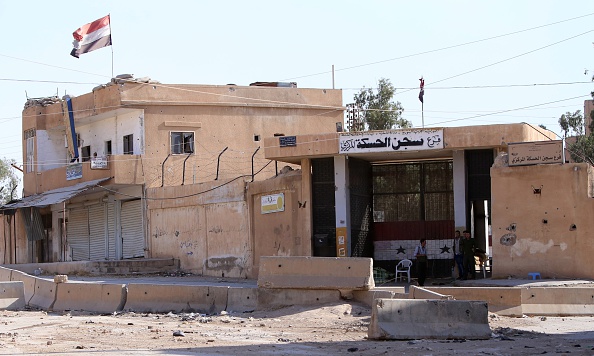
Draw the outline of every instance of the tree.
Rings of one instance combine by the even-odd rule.
[[[578,110],[574,113],[568,112],[560,117],[558,122],[563,132],[564,138],[571,136],[575,136],[575,141],[571,143],[566,141],[566,145],[572,159],[576,162],[587,162],[594,165],[594,134],[592,128],[592,123],[590,123],[590,134],[586,136],[584,126],[584,118],[580,110]],[[594,118],[594,111],[591,111],[590,118]]]
[[[378,82],[377,92],[370,88],[364,88],[358,93],[354,97],[356,107],[363,111],[363,119],[366,125],[369,130],[386,130],[394,128],[408,128],[412,126],[411,122],[401,117],[404,110],[400,102],[392,102],[395,90],[389,79],[382,78]]]
[[[20,180],[15,173],[12,165],[16,163],[14,159],[2,158],[4,159],[0,159],[0,203],[4,204],[15,198],[15,190],[20,182]]]

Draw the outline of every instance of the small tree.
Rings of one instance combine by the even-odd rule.
[[[558,122],[563,132],[564,138],[571,136],[575,136],[575,142],[571,143],[567,143],[567,148],[570,153],[571,158],[576,162],[587,162],[594,165],[594,135],[592,130],[592,124],[590,124],[590,134],[586,137],[584,126],[584,118],[580,110],[578,110],[574,113],[568,112],[560,117]],[[594,115],[594,111],[590,113],[591,119]]]
[[[15,173],[12,165],[16,163],[14,159],[2,158],[4,159],[0,159],[0,203],[4,204],[15,198],[14,191],[19,184],[20,180]]]
[[[411,122],[402,118],[401,115],[404,110],[400,102],[391,102],[395,92],[394,87],[388,79],[383,78],[378,81],[377,92],[370,88],[366,89],[364,88],[354,96],[355,106],[363,111],[363,119],[366,125],[369,130],[386,130],[394,128],[407,128],[412,126]]]

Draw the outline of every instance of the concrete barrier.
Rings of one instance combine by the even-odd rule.
[[[452,300],[455,298],[451,295],[448,295],[435,292],[436,291],[431,291],[422,287],[412,286],[411,284],[409,291],[409,299],[427,299],[448,300]]]
[[[26,304],[25,302],[24,289],[24,283],[20,281],[9,282],[3,281],[0,284],[0,310],[16,310],[24,308]]]
[[[53,305],[56,299],[57,284],[52,281],[50,281],[40,278],[34,277],[30,277],[34,279],[35,286],[33,295],[29,301],[28,300],[28,305],[34,307],[49,311],[53,311]]]
[[[490,312],[496,313],[501,315],[518,317],[523,315],[522,296],[522,289],[517,287],[426,287],[424,288],[442,294],[451,295],[457,300],[477,300],[486,301]]]
[[[35,293],[36,277],[32,276],[20,271],[13,270],[11,274],[11,281],[19,281],[23,282],[24,286],[25,303],[29,306],[30,301]]]
[[[376,288],[366,291],[353,291],[353,299],[370,307],[373,305],[375,299],[379,298],[390,299],[407,299],[408,295],[405,291],[405,287],[384,287],[380,288]]]
[[[227,304],[226,311],[233,312],[243,312],[252,311],[256,309],[258,305],[258,293],[257,288],[233,287],[229,287],[228,292]]]
[[[488,312],[486,303],[477,301],[389,299],[376,299],[372,309],[372,314],[368,332],[368,339],[389,339],[396,340],[419,339],[489,339],[492,333],[488,324]]]
[[[577,315],[594,315],[594,288],[590,287],[574,287],[570,288],[564,287],[528,287],[522,289],[521,297],[522,303],[522,310],[524,314],[533,315],[549,315],[554,316]]]
[[[11,281],[11,274],[12,270],[8,268],[2,267],[0,267],[0,281],[4,281],[8,282]]]
[[[264,288],[286,288],[319,289],[368,290],[374,287],[372,258],[343,258],[321,257],[290,257],[262,256],[260,260],[258,279],[258,286]]]
[[[126,288],[125,284],[107,284],[76,282],[69,282],[65,283],[60,283],[56,285],[57,290],[55,302],[53,306],[53,311],[80,310],[102,313],[112,313],[123,309],[126,298]]]
[[[228,290],[228,286],[215,286],[175,285],[166,285],[138,284],[132,283],[128,285],[127,298],[124,309],[139,312],[197,312],[209,314],[213,314],[218,313],[226,309],[227,304]]]
[[[258,288],[258,309],[264,309],[272,307],[282,307],[294,305],[302,305],[306,306],[315,305],[319,305],[325,303],[335,303],[341,301],[341,296],[339,290],[318,290],[296,289],[267,289]]]

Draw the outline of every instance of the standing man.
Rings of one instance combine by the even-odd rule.
[[[417,262],[418,280],[419,286],[424,286],[427,270],[427,264],[426,243],[426,239],[420,239],[420,245],[416,246],[414,253],[414,257],[415,257]]]
[[[462,279],[464,277],[463,258],[462,243],[462,239],[461,234],[459,230],[455,230],[455,234],[453,246],[454,252],[454,262],[458,269],[458,279]]]
[[[461,244],[461,250],[463,254],[463,265],[464,275],[463,279],[467,280],[468,276],[469,271],[473,279],[476,279],[475,260],[474,254],[476,246],[475,240],[471,236],[469,231],[464,230],[463,234],[464,238]]]

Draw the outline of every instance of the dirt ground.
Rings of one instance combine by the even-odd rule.
[[[315,308],[293,307],[247,313],[208,315],[188,313],[150,314],[139,314],[128,312],[104,315],[75,312],[63,313],[49,313],[41,311],[0,311],[0,355],[32,354],[41,355],[72,355],[77,354],[106,355],[343,355],[446,355],[461,354],[486,355],[587,354],[594,354],[594,317],[534,317],[512,318],[489,314],[492,337],[488,340],[438,340],[376,341],[366,340],[371,311],[367,306],[347,302]]]

